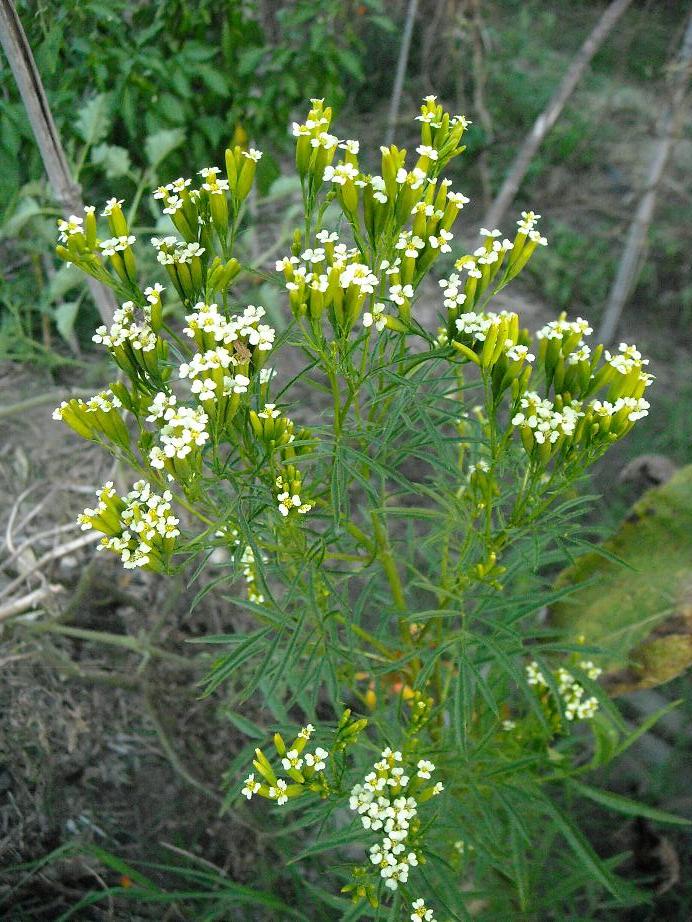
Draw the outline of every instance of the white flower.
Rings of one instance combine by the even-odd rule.
[[[224,396],[228,396],[232,393],[239,394],[243,394],[247,392],[250,380],[247,376],[240,374],[233,376],[225,376],[223,383],[224,384],[223,391]]]
[[[348,139],[343,141],[339,144],[339,148],[346,150],[354,155],[359,153],[359,140],[350,140]]]
[[[244,796],[249,800],[251,799],[253,795],[259,791],[261,784],[255,780],[254,773],[251,773],[245,781],[241,793]]]
[[[153,305],[159,302],[161,293],[166,289],[158,281],[153,287],[149,286],[143,290],[148,302]]]
[[[107,201],[102,212],[102,216],[109,216],[115,208],[123,205],[124,200],[117,200],[116,198],[112,198]]]
[[[325,260],[325,250],[322,248],[308,248],[302,253],[300,258],[304,261],[313,264],[317,264]]]
[[[280,417],[281,411],[277,409],[275,404],[271,403],[266,403],[262,411],[257,414],[259,418],[266,419],[274,419]]]
[[[447,199],[454,204],[461,208],[471,200],[460,192],[454,192],[450,191],[447,195]]]
[[[507,340],[508,344],[505,354],[509,360],[518,362],[525,360],[530,363],[534,362],[535,356],[528,351],[528,347],[524,345],[514,345],[511,340]]]
[[[437,150],[431,146],[421,145],[416,150],[419,155],[427,157],[433,161],[437,161],[439,155]]]
[[[411,922],[435,922],[433,910],[426,907],[424,900],[420,898],[411,903],[413,911],[410,916]]]
[[[376,303],[373,307],[371,312],[365,312],[363,315],[362,322],[364,327],[368,328],[374,325],[377,332],[381,332],[385,328],[386,322],[385,305],[382,303]]]
[[[328,151],[333,150],[339,144],[339,140],[336,136],[332,135],[325,131],[320,133],[319,133],[317,137],[312,137],[310,143],[313,148],[317,148],[321,147]]]
[[[451,248],[448,242],[453,239],[453,234],[443,229],[441,229],[438,236],[431,236],[428,238],[428,242],[431,248],[435,249],[439,249],[440,253],[446,253],[451,252]]]
[[[277,272],[282,272],[288,269],[290,269],[299,262],[298,258],[294,256],[287,256],[279,260],[275,264],[275,268]],[[319,233],[318,235],[317,235],[319,240]]]
[[[270,382],[278,373],[276,369],[269,367],[263,367],[259,373],[259,380],[260,384],[266,384]]]
[[[59,240],[64,243],[68,241],[69,236],[83,232],[83,219],[80,217],[75,215],[71,215],[68,220],[58,220]]]
[[[172,215],[183,208],[183,200],[175,195],[171,195],[166,202],[166,206],[163,210],[164,214]]]
[[[303,759],[299,755],[298,751],[294,749],[287,751],[285,757],[282,758],[282,766],[287,771],[294,769],[299,771],[303,763]],[[306,757],[306,764],[309,764]]]
[[[420,760],[417,764],[418,771],[416,776],[421,779],[428,780],[431,778],[431,774],[435,769],[435,765],[431,761],[425,760]]]
[[[246,151],[242,151],[243,156],[252,161],[257,162],[262,158],[263,154],[260,150],[254,148],[250,148]]]
[[[324,770],[326,766],[325,761],[328,757],[329,753],[321,747],[316,747],[314,755],[310,753],[305,753],[305,764],[313,768],[315,772],[320,772]]]
[[[329,165],[325,168],[323,176],[324,180],[343,186],[348,181],[357,179],[359,174],[358,170],[353,164],[347,163],[343,163],[336,166]]]
[[[278,805],[280,806],[284,804],[288,801],[287,790],[287,784],[285,780],[277,778],[276,785],[269,788],[268,794],[270,799],[276,799]]]
[[[307,513],[312,508],[312,504],[302,502],[300,497],[297,493],[292,495],[287,491],[282,491],[277,497],[279,512],[283,517],[287,517],[291,509],[295,509],[298,513],[303,514]]]

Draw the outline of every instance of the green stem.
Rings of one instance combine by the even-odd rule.
[[[197,663],[189,658],[172,653],[155,646],[144,643],[137,637],[115,634],[48,622],[23,622],[15,622],[24,629],[34,633],[52,633],[82,640],[120,647],[145,656],[153,656],[173,662],[178,666],[190,669],[197,669]]]
[[[386,529],[380,521],[376,511],[372,509],[371,516],[375,540],[378,552],[378,557],[389,583],[394,603],[399,610],[406,611],[407,605],[402,584],[393,556]],[[400,621],[400,628],[405,629],[405,625]]]

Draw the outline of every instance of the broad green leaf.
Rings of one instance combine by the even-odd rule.
[[[76,287],[81,287],[84,283],[84,274],[73,265],[69,265],[65,264],[60,267],[51,278],[46,291],[46,299],[47,303],[53,303],[59,301],[72,289]]]
[[[55,310],[54,314],[56,327],[60,335],[73,351],[77,352],[77,343],[74,332],[74,325],[77,317],[80,301],[70,301],[61,303]]]
[[[633,507],[618,531],[598,551],[581,556],[557,578],[559,587],[581,584],[570,596],[551,606],[551,622],[566,630],[569,637],[604,648],[603,664],[606,668],[605,685],[612,694],[660,685],[681,674],[692,662],[692,584],[690,576],[690,561],[692,557],[692,464],[680,470],[667,484],[647,491]]]
[[[145,143],[145,151],[149,164],[155,168],[174,150],[184,142],[185,138],[185,132],[181,129],[175,128],[173,129],[164,129],[153,134],[146,138]]]
[[[41,213],[41,208],[38,202],[34,198],[28,197],[22,197],[13,215],[6,220],[0,229],[0,239],[16,237],[30,220],[33,217]]]
[[[107,178],[118,178],[127,174],[131,166],[129,154],[127,150],[119,146],[104,144],[100,144],[91,151],[91,160],[103,170]]]
[[[101,93],[88,100],[80,110],[75,123],[77,132],[84,142],[90,145],[98,144],[107,134],[111,124],[110,99],[109,94]]]

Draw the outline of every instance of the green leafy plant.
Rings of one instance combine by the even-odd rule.
[[[390,25],[374,1],[354,8],[321,0],[269,5],[206,0],[193,8],[180,0],[151,4],[71,0],[56,7],[19,2],[17,6],[46,87],[53,114],[74,170],[74,178],[98,195],[112,188],[134,200],[129,219],[134,222],[143,189],[157,183],[159,170],[181,171],[188,157],[205,162],[220,156],[231,138],[246,142],[249,132],[260,132],[268,148],[260,168],[259,187],[265,194],[278,174],[278,156],[285,147],[286,127],[297,104],[322,88],[338,101],[363,80],[361,34],[369,28],[380,30]],[[74,352],[79,340],[78,310],[89,303],[83,287],[76,286],[56,303],[50,296],[51,274],[43,259],[56,210],[42,183],[43,167],[7,63],[0,55],[0,70],[9,89],[0,102],[0,212],[4,215],[0,238],[10,254],[0,293],[0,341],[5,359],[39,359],[58,365],[60,339]],[[37,311],[28,306],[36,301],[36,287],[44,293]],[[152,215],[138,215],[145,225]]]
[[[201,586],[198,598],[219,584],[246,586],[229,597],[247,627],[202,640],[219,652],[204,682],[204,694],[224,694],[233,711],[253,699],[269,717],[266,731],[240,712],[236,723],[253,738],[228,774],[228,810],[242,798],[268,802],[299,858],[321,862],[320,883],[303,883],[314,913],[297,897],[305,917],[361,919],[507,918],[608,895],[611,905],[636,902],[641,896],[614,872],[619,859],[602,860],[571,817],[564,798],[587,797],[620,812],[651,815],[651,809],[575,781],[623,752],[634,740],[599,684],[599,648],[541,626],[532,615],[573,590],[551,588],[546,569],[583,544],[578,520],[586,502],[573,489],[586,470],[647,413],[648,361],[624,342],[614,354],[586,344],[588,322],[561,316],[531,336],[513,311],[491,312],[490,299],[518,275],[546,240],[537,229],[538,214],[524,212],[512,240],[483,228],[479,248],[461,255],[440,283],[443,305],[438,325],[424,318],[420,284],[451,249],[454,226],[467,199],[442,176],[447,164],[462,151],[467,119],[450,115],[429,95],[418,116],[422,134],[412,162],[395,146],[381,148],[379,175],[362,169],[359,143],[331,134],[331,109],[315,98],[306,121],[293,126],[304,216],[288,255],[277,262],[274,284],[285,292],[292,318],[278,335],[260,306],[237,303],[238,281],[249,268],[235,256],[243,214],[262,153],[240,145],[225,150],[225,166],[200,169],[198,184],[183,176],[154,190],[172,231],[151,240],[166,281],[140,287],[135,238],[118,198],[107,201],[105,236],[93,207],[60,223],[59,257],[113,288],[123,303],[112,324],[94,334],[121,372],[118,380],[92,399],[64,402],[54,415],[87,439],[101,444],[139,477],[125,496],[107,482],[79,523],[103,533],[101,548],[119,555],[125,567],[168,573],[184,568],[199,580],[210,554],[226,552],[221,578]],[[563,885],[547,893],[540,870],[546,862]],[[176,325],[176,302],[185,310],[185,326]],[[677,818],[656,810],[656,820],[675,823]],[[240,768],[251,761],[254,770],[241,781]]]

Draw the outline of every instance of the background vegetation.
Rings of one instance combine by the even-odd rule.
[[[162,894],[199,887],[217,895],[221,913],[242,899],[242,884],[258,885],[291,904],[299,871],[276,866],[281,850],[269,825],[247,829],[245,815],[219,818],[216,780],[224,771],[233,778],[247,761],[246,742],[261,738],[262,713],[241,718],[220,695],[214,706],[182,695],[191,678],[176,658],[138,659],[125,644],[95,650],[90,631],[136,636],[146,627],[148,641],[183,653],[186,641],[224,623],[226,602],[211,592],[190,612],[195,591],[99,572],[79,549],[50,575],[72,592],[67,623],[81,635],[51,637],[27,630],[8,633],[0,732],[0,861],[13,869],[0,880],[0,911],[12,919],[55,919],[87,891],[104,883],[130,888],[142,859],[161,865],[145,872]],[[378,138],[387,111],[407,3],[316,0],[287,2],[68,0],[57,4],[17,2],[63,141],[87,202],[115,194],[136,205],[137,227],[153,229],[156,215],[143,191],[206,163],[218,163],[231,138],[258,140],[265,149],[248,246],[269,264],[291,206],[289,125],[309,96],[326,96],[353,137]],[[561,309],[597,322],[614,278],[629,220],[640,197],[667,83],[668,65],[682,39],[687,3],[634,2],[596,56],[554,130],[548,135],[520,190],[517,206],[538,206],[550,244],[512,302],[536,326]],[[406,147],[409,120],[423,94],[434,91],[450,108],[472,118],[467,151],[449,174],[473,202],[464,213],[469,235],[480,221],[519,145],[606,4],[589,0],[420,0],[395,139]],[[106,379],[89,341],[97,314],[78,276],[52,262],[57,212],[7,63],[0,57],[0,370],[4,404]],[[667,466],[690,462],[688,423],[692,401],[688,332],[692,307],[689,170],[692,165],[692,139],[686,124],[663,181],[645,259],[619,334],[649,354],[658,380],[651,393],[652,413],[595,473],[595,488],[606,493],[592,518],[595,529],[614,529],[641,490],[666,478]],[[26,511],[22,497],[42,482],[49,498],[46,526],[64,523],[83,502],[79,492],[98,480],[96,456],[75,457],[73,443],[45,433],[44,404],[39,410],[3,421],[10,435],[0,453],[7,541]],[[680,678],[655,692],[638,692],[621,700],[624,714],[635,723],[678,697],[688,699],[638,744],[603,784],[674,812],[691,812],[683,771],[690,754],[688,689]],[[612,829],[612,815],[593,803],[585,818],[589,837],[607,857],[627,853],[623,866],[632,879],[647,880],[651,902],[619,915],[631,920],[689,919],[692,900],[684,879],[691,855],[684,836],[638,818]],[[573,907],[568,882],[579,887],[578,871],[566,867],[563,893],[552,892],[551,849],[546,845],[541,918],[596,919],[612,918],[606,898],[594,889]],[[118,905],[81,918],[162,918],[161,910]],[[104,676],[114,663],[133,673],[131,686],[112,688]],[[167,918],[201,918],[180,896]],[[280,310],[259,276],[251,281],[270,312]],[[45,868],[34,863],[55,849],[65,850]],[[78,859],[69,847],[76,837],[85,844]],[[248,907],[232,918],[264,918]],[[185,738],[181,752],[170,741]]]

